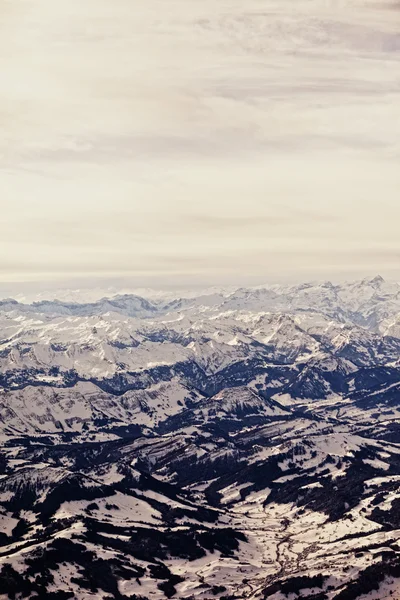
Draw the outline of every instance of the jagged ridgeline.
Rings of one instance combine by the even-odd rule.
[[[341,285],[326,283],[286,287],[274,286],[190,294],[122,295],[91,302],[40,301],[31,303],[4,299],[0,305],[0,598],[161,600],[165,598],[216,600],[340,600],[400,598],[400,287],[378,277]]]

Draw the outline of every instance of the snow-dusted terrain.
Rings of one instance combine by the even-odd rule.
[[[146,291],[88,299],[74,291],[72,299],[5,299],[0,302],[0,598],[90,598],[175,599],[368,600],[400,598],[400,286],[377,277],[337,286],[328,282],[285,287],[276,285],[181,294]]]

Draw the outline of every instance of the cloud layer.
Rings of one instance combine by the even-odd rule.
[[[392,277],[399,277],[400,157],[400,10],[395,2],[327,0],[220,0],[176,0],[172,3],[148,0],[135,7],[130,0],[72,0],[62,4],[49,0],[1,0],[0,116],[2,129],[0,186],[2,218],[0,279],[4,281],[96,276],[108,278],[122,276],[207,283],[352,276],[379,271]]]

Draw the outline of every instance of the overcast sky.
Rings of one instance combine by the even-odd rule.
[[[0,0],[0,87],[1,153],[0,196],[1,201],[0,281],[132,278],[134,283],[261,283],[267,281],[352,278],[376,273],[400,280],[400,5],[390,0],[79,0]]]

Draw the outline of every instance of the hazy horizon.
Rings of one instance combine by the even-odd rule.
[[[138,7],[128,0],[73,0],[62,4],[49,0],[2,2],[1,116],[2,124],[0,188],[3,212],[0,275],[3,286],[36,285],[67,285],[73,281],[135,281],[136,286],[258,285],[268,281],[344,280],[361,278],[378,273],[389,279],[400,279],[400,201],[400,122],[399,35],[400,11],[396,2],[317,0],[251,0],[245,4],[237,0],[206,1],[176,0],[173,4],[150,0]]]
[[[138,281],[134,279],[118,279],[110,280],[100,279],[86,280],[82,279],[74,280],[60,280],[37,282],[0,282],[0,300],[11,298],[23,302],[29,302],[42,299],[58,299],[63,300],[76,297],[77,301],[84,301],[118,294],[131,293],[146,297],[147,294],[156,293],[177,294],[186,292],[195,294],[215,290],[233,291],[240,288],[259,288],[271,286],[281,286],[316,285],[330,283],[337,285],[350,284],[363,281],[371,281],[382,276],[369,274],[365,277],[349,279],[343,278],[305,280],[281,279],[270,279],[266,278],[262,281],[238,281],[230,283],[219,282],[169,283],[158,281]],[[386,284],[400,284],[400,280],[383,278]]]

